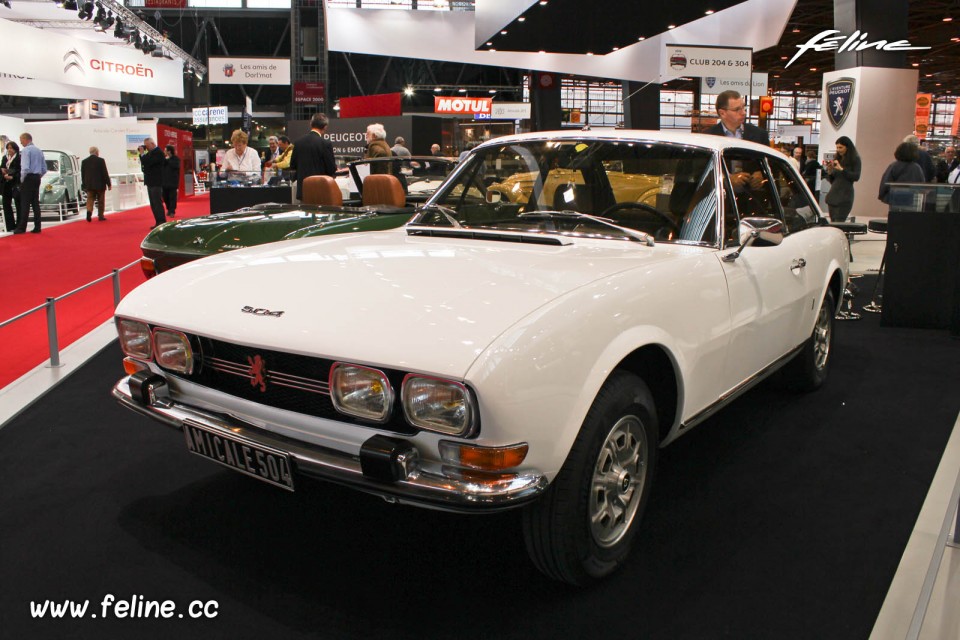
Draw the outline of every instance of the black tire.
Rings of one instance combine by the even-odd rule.
[[[801,350],[787,366],[785,372],[789,386],[796,391],[807,392],[820,388],[826,380],[831,362],[834,319],[836,308],[834,294],[828,290],[825,295],[818,313],[814,328],[810,336],[804,343]]]
[[[627,557],[650,495],[656,462],[659,439],[655,405],[649,389],[639,376],[616,370],[600,389],[562,468],[542,498],[523,511],[524,536],[529,555],[539,570],[551,578],[576,585],[583,585],[613,572]],[[625,455],[617,462],[613,461],[618,450]],[[622,513],[608,507],[622,505]],[[602,486],[604,476],[609,480],[607,486]],[[600,516],[592,522],[591,513]]]

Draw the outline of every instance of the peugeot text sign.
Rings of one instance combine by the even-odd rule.
[[[210,84],[282,85],[289,85],[291,78],[289,58],[255,58],[211,57],[208,61],[208,76]]]
[[[144,55],[137,50],[80,39],[0,19],[0,71],[50,82],[113,91],[118,91],[179,98],[183,97],[183,67],[181,62]]]
[[[835,129],[839,129],[851,111],[852,99],[854,94],[855,82],[854,78],[841,78],[841,79],[826,83],[826,95],[827,109],[829,120]]]
[[[688,76],[720,78],[749,82],[751,77],[752,61],[752,48],[725,48],[690,45],[666,44],[661,54],[661,79],[668,79]]]
[[[492,114],[492,98],[460,98],[435,96],[435,113],[464,115],[483,114]]]

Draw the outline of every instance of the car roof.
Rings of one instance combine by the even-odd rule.
[[[599,128],[586,130],[578,129],[536,132],[499,137],[481,144],[477,149],[514,142],[545,140],[584,139],[672,143],[699,147],[718,151],[729,148],[743,148],[761,151],[776,152],[771,147],[740,139],[708,134],[697,134],[684,131],[671,131],[616,129]]]

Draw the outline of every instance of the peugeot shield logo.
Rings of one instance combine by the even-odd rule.
[[[834,128],[839,129],[850,112],[855,85],[855,80],[852,78],[843,78],[826,84],[826,89],[829,119]]]
[[[706,85],[707,83],[708,88],[713,88],[716,82],[716,77],[706,77],[705,79]]]
[[[79,70],[81,74],[85,75],[84,65],[85,61],[76,49],[72,48],[62,57],[65,64],[63,72],[66,74],[71,68],[75,68]]]

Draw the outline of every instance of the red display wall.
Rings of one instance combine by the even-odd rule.
[[[401,99],[401,93],[389,93],[387,94],[379,94],[357,97],[350,97],[340,98],[340,118],[391,116],[402,116]]]
[[[192,174],[195,167],[193,151],[192,132],[182,130],[158,124],[157,129],[157,144],[162,148],[168,145],[173,145],[176,150],[176,154],[181,160],[181,178],[178,192],[181,197],[186,196],[184,174]]]

